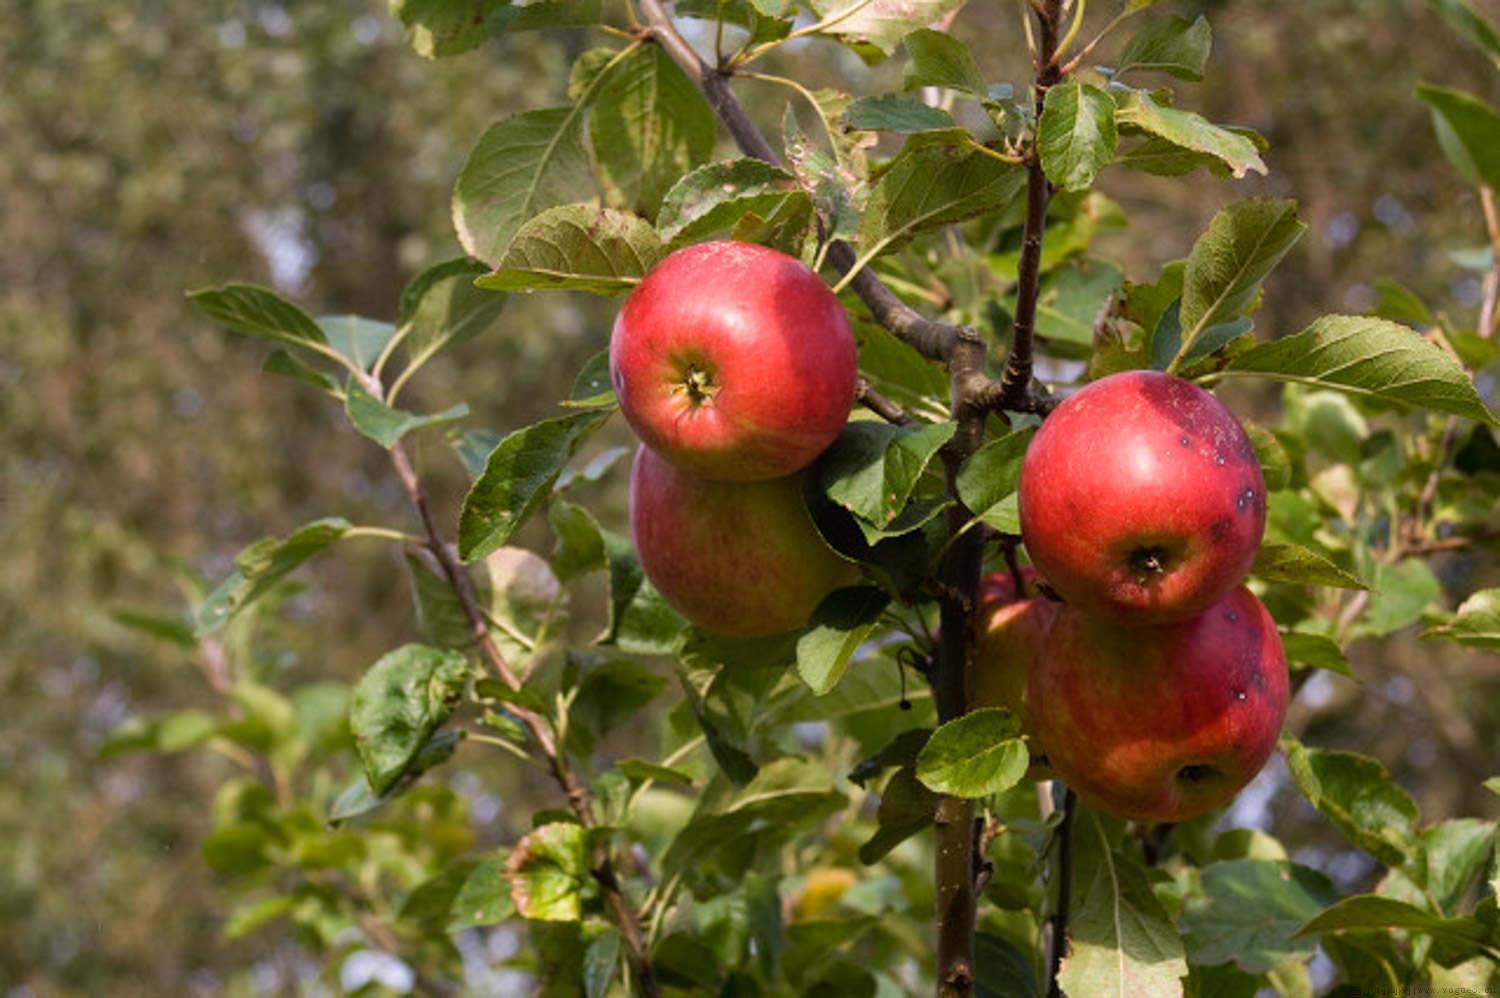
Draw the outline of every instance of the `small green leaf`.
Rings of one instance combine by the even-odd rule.
[[[1280,635],[1287,662],[1323,669],[1353,678],[1354,674],[1346,657],[1336,641],[1327,636],[1295,631],[1281,631]]]
[[[1449,22],[1453,27],[1472,41],[1500,67],[1500,34],[1488,21],[1462,0],[1428,0],[1428,4]]]
[[[564,27],[589,27],[600,23],[602,19],[602,0],[540,0],[536,2],[501,7],[489,16],[487,26],[492,34],[510,34]]]
[[[408,30],[410,42],[417,53],[425,58],[434,59],[462,54],[477,48],[491,36],[486,23],[491,14],[505,6],[506,0],[392,0],[391,11]]]
[[[414,888],[401,905],[399,916],[403,922],[419,924],[439,932],[456,932],[467,928],[496,924],[515,915],[508,884],[504,876],[506,855],[492,854],[480,859],[465,859],[451,865],[442,872]]]
[[[911,32],[903,40],[910,59],[903,80],[903,89],[910,90],[926,86],[943,87],[982,97],[988,88],[975,59],[963,42],[947,33],[923,27]]]
[[[1430,628],[1421,635],[1425,638],[1440,637],[1464,646],[1490,650],[1500,650],[1500,588],[1491,588],[1475,592],[1462,603],[1453,617],[1440,625]]]
[[[1255,450],[1258,462],[1261,467],[1266,488],[1269,493],[1277,492],[1291,485],[1293,476],[1291,457],[1284,445],[1271,431],[1250,420],[1242,420],[1242,425]]]
[[[717,121],[705,98],[660,45],[644,45],[623,59],[600,89],[589,117],[591,144],[605,183],[636,211],[649,218],[655,216],[665,193],[681,176],[712,155]]]
[[[146,635],[163,640],[182,648],[193,649],[197,645],[191,621],[178,616],[166,616],[121,608],[110,611],[110,616],[116,623]]]
[[[1087,808],[1078,808],[1074,830],[1074,872],[1069,947],[1058,979],[1065,994],[1098,998],[1173,998],[1182,994],[1182,979],[1189,972],[1182,941],[1153,893],[1143,867],[1131,854],[1112,848],[1114,824]]]
[[[369,370],[396,332],[396,327],[392,324],[365,318],[355,315],[321,316],[315,320],[323,333],[329,346],[361,370]]]
[[[610,576],[610,623],[598,643],[612,644],[627,652],[642,654],[666,654],[674,648],[687,623],[667,602],[644,574],[629,539],[611,531],[604,531],[603,535]]]
[[[605,998],[614,979],[621,952],[621,935],[614,929],[608,926],[591,939],[584,953],[584,998]]]
[[[1142,91],[1131,91],[1117,97],[1116,124],[1121,128],[1129,128],[1157,136],[1177,146],[1210,156],[1223,162],[1235,178],[1243,178],[1250,170],[1265,175],[1267,169],[1254,142],[1239,132],[1211,123],[1196,113],[1181,110],[1159,103],[1152,94]]]
[[[851,103],[841,118],[844,127],[852,129],[889,131],[900,133],[909,133],[957,127],[949,112],[931,106],[913,98],[892,94],[859,98]]]
[[[704,697],[684,673],[679,676],[684,695],[684,699],[703,733],[711,755],[727,779],[737,787],[746,787],[756,776],[760,768],[746,751],[726,734],[710,713]]]
[[[345,411],[354,427],[367,437],[386,448],[390,448],[408,433],[421,428],[446,424],[466,417],[469,411],[466,403],[459,403],[441,412],[429,415],[418,415],[387,406],[351,380],[345,390]]]
[[[862,54],[865,46],[872,48],[881,56],[889,56],[903,39],[915,31],[927,27],[961,6],[964,0],[810,0],[809,5],[827,27],[820,33],[835,36]]]
[[[1151,21],[1140,29],[1125,45],[1119,57],[1116,77],[1132,70],[1164,72],[1178,78],[1197,81],[1202,79],[1204,67],[1211,51],[1212,33],[1207,19],[1201,15],[1191,22],[1177,15],[1172,15],[1165,18]]]
[[[418,626],[427,641],[439,647],[463,650],[474,645],[476,638],[467,614],[435,556],[426,548],[408,547],[404,553]],[[471,583],[483,594],[484,587],[475,581],[471,572]],[[486,595],[481,598],[482,603],[489,602]]]
[[[266,288],[244,284],[228,284],[215,288],[207,288],[187,293],[189,300],[207,315],[232,330],[246,335],[279,341],[295,346],[325,345],[324,332],[313,319],[301,310]]]
[[[582,441],[608,418],[611,410],[587,410],[541,422],[509,434],[489,453],[484,469],[467,494],[459,521],[459,549],[466,562],[485,556],[507,543],[547,493]]]
[[[1466,180],[1473,184],[1500,188],[1500,115],[1482,99],[1460,90],[1418,83],[1415,95],[1430,108],[1439,143],[1449,160]]]
[[[236,569],[207,597],[198,611],[194,631],[199,637],[219,630],[230,618],[270,590],[279,581],[306,561],[345,535],[353,526],[340,516],[316,520],[299,528],[284,539],[265,538],[243,549],[235,558]]]
[[[797,668],[799,676],[815,694],[825,694],[836,685],[855,650],[869,637],[891,597],[882,590],[868,585],[837,589],[825,597],[813,614],[808,630],[797,641]]]
[[[1419,559],[1409,559],[1393,565],[1378,564],[1372,581],[1373,595],[1349,632],[1350,638],[1383,636],[1419,622],[1423,616],[1442,596],[1442,585],[1427,564]]]
[[[1323,555],[1295,543],[1265,543],[1258,549],[1251,573],[1266,580],[1299,584],[1363,590],[1371,588],[1350,573],[1340,568]]]
[[[1047,90],[1038,136],[1043,168],[1053,184],[1065,190],[1083,190],[1089,187],[1100,170],[1114,159],[1117,141],[1114,118],[1115,104],[1108,94],[1099,88],[1071,79]]]
[[[1441,822],[1422,830],[1425,887],[1443,911],[1454,912],[1470,886],[1490,864],[1494,852],[1496,823],[1475,818],[1462,818]]]
[[[872,866],[903,841],[931,826],[939,797],[917,778],[914,764],[907,764],[898,769],[882,789],[876,816],[877,832],[859,848],[860,862]]]
[[[1019,193],[1026,172],[1022,166],[1000,161],[975,149],[974,138],[961,128],[911,134],[897,156],[886,167],[870,191],[857,241],[860,258],[869,258],[895,250],[920,232],[1000,210]]]
[[[490,127],[472,150],[459,175],[453,197],[453,218],[460,241],[469,254],[493,265],[499,262],[514,235],[524,222],[548,207],[573,202],[595,188],[582,140],[580,109],[562,107],[529,111],[514,115]]]
[[[365,674],[354,688],[349,717],[357,749],[372,791],[383,795],[402,776],[438,727],[447,720],[469,670],[465,658],[456,652],[410,643],[383,656]]]
[[[1304,924],[1337,899],[1337,893],[1325,874],[1284,861],[1249,858],[1213,863],[1202,869],[1202,896],[1188,898],[1178,921],[1190,959],[1196,964],[1213,965],[1231,962],[1251,973],[1265,973],[1289,959],[1307,960],[1317,947],[1314,941],[1294,938]]]
[[[542,825],[521,839],[508,856],[505,867],[512,902],[517,912],[525,918],[540,921],[577,921],[580,917],[581,899],[588,877],[587,831],[580,825],[568,821]]]
[[[227,940],[238,939],[288,913],[299,903],[299,899],[292,895],[277,895],[236,907],[225,922],[222,932]]]
[[[691,775],[681,770],[633,757],[620,760],[615,767],[633,783],[640,784],[649,780],[685,786],[691,786],[693,782]]]
[[[261,368],[264,372],[276,374],[302,382],[336,397],[343,393],[335,379],[305,363],[285,350],[277,349],[268,355]]]
[[[1257,375],[1294,383],[1335,389],[1352,395],[1450,413],[1495,426],[1496,422],[1461,367],[1446,352],[1404,325],[1373,317],[1325,316],[1300,333],[1260,345],[1235,357],[1221,376]]]
[[[790,204],[805,204],[810,212],[811,200],[793,175],[778,167],[753,158],[742,158],[703,166],[682,177],[665,194],[657,218],[657,226],[662,238],[672,242],[688,242],[731,227],[749,213],[767,218]]]
[[[575,578],[589,572],[608,567],[602,529],[591,513],[583,507],[560,499],[554,499],[548,510],[548,521],[557,539],[551,559],[551,565],[559,580],[565,584]]]
[[[1384,864],[1395,866],[1408,862],[1419,854],[1417,805],[1405,790],[1391,780],[1383,765],[1371,758],[1353,753],[1306,748],[1293,738],[1283,738],[1281,745],[1294,781],[1307,799],[1352,841]]]
[[[831,500],[878,526],[889,525],[905,507],[928,464],[956,430],[953,423],[898,426],[876,421],[852,421],[820,460],[822,486]]]
[[[916,761],[916,775],[933,792],[976,798],[1006,791],[1023,778],[1029,765],[1029,751],[1020,735],[1021,723],[1010,711],[1002,708],[981,708],[940,726],[926,743]]]
[[[1021,464],[1035,430],[1028,428],[985,443],[966,460],[960,468],[957,478],[958,493],[965,506],[977,516],[982,517],[1002,500],[1015,493],[1019,485]]]
[[[519,228],[495,271],[474,281],[481,288],[502,291],[545,289],[581,290],[599,294],[619,294],[627,291],[665,256],[665,246],[647,221],[629,213],[585,204],[557,205],[528,220]]]
[[[1174,362],[1181,365],[1191,346],[1210,327],[1236,321],[1247,311],[1259,293],[1260,284],[1307,228],[1296,216],[1296,203],[1284,200],[1250,199],[1235,203],[1219,212],[1193,247],[1186,264],[1180,316],[1182,343]]]
[[[1468,953],[1500,957],[1500,953],[1487,940],[1487,929],[1473,917],[1459,918],[1445,917],[1393,898],[1372,894],[1365,894],[1344,898],[1304,924],[1296,935],[1322,935],[1349,930],[1376,930],[1397,929],[1426,934],[1441,942],[1449,943]]]

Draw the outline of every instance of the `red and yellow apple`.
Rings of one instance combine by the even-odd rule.
[[[1068,606],[1060,607],[1029,678],[1027,701],[1034,729],[1048,763],[1083,800],[1105,811],[1138,821],[1182,822],[1230,799],[1260,771],[1276,744],[1289,699],[1286,661],[1274,621],[1259,600],[1242,585],[1202,615],[1180,623],[1130,628]]]
[[[857,370],[856,346],[842,306],[826,284],[798,259],[769,248],[733,240],[690,245],[667,256],[630,292],[616,318],[610,344],[610,376],[624,415],[643,442],[674,464],[717,481],[756,481],[785,476],[808,465],[839,435],[853,403]]]
[[[1018,598],[1013,575],[1008,570],[991,574],[981,580],[975,620],[975,632],[966,684],[970,707],[1003,707],[1009,709],[1021,720],[1024,730],[1030,730],[1029,715],[1025,700],[1029,672],[1041,649],[1059,604],[1039,596]],[[1030,589],[1035,579],[1035,570],[1027,565],[1022,570],[1023,580]]]
[[[1064,401],[1046,419],[1030,444],[1023,463],[1019,492],[1020,526],[1028,554],[1046,582],[1074,608],[1135,625],[1184,620],[1207,610],[1239,585],[1250,568],[1264,531],[1267,493],[1254,448],[1236,418],[1208,392],[1171,374],[1130,370],[1095,381]]]
[[[804,626],[821,600],[833,590],[858,580],[857,566],[836,554],[819,535],[805,504],[800,475],[748,483],[714,482],[671,464],[646,446],[637,451],[630,482],[630,520],[633,539],[645,575],[675,609],[691,622],[709,631],[738,636],[775,634]]]

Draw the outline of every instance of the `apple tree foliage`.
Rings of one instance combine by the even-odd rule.
[[[463,56],[496,35],[555,29],[581,39],[563,104],[513,113],[484,130],[455,180],[451,215],[466,254],[418,273],[382,317],[315,316],[264,288],[234,283],[192,292],[193,305],[224,328],[269,341],[264,368],[331,398],[363,441],[385,452],[412,508],[405,523],[363,526],[334,515],[249,545],[185,621],[139,615],[126,622],[203,655],[224,708],[131,722],[114,734],[108,751],[215,749],[243,763],[245,775],[220,788],[202,856],[231,886],[230,936],[284,919],[331,965],[353,949],[380,949],[406,963],[418,992],[484,988],[458,943],[467,931],[509,923],[523,942],[506,964],[548,994],[1149,995],[1334,994],[1493,993],[1500,981],[1494,822],[1427,817],[1373,758],[1283,739],[1284,768],[1308,804],[1381,870],[1354,894],[1290,856],[1269,829],[1224,829],[1223,811],[1175,828],[1136,827],[1069,801],[1060,783],[1027,781],[1029,748],[1008,710],[970,710],[950,692],[964,652],[939,649],[938,624],[973,612],[958,551],[993,572],[1017,555],[1016,479],[1028,439],[1057,392],[1115,371],[1154,367],[1211,387],[1247,384],[1280,396],[1278,421],[1248,424],[1269,488],[1269,527],[1251,577],[1281,631],[1297,688],[1318,668],[1350,675],[1349,642],[1419,628],[1424,640],[1500,649],[1500,589],[1440,580],[1428,562],[1447,551],[1495,551],[1500,461],[1495,399],[1500,114],[1481,97],[1430,82],[1416,89],[1446,160],[1480,191],[1491,252],[1480,313],[1442,311],[1389,283],[1369,314],[1326,316],[1299,330],[1256,328],[1263,282],[1306,229],[1292,200],[1234,197],[1235,179],[1267,172],[1264,137],[1193,112],[1190,84],[1208,71],[1212,26],[1150,0],[967,9],[954,0],[639,0],[394,0],[416,50],[436,60]],[[464,404],[413,412],[401,393],[432,356],[470,336],[505,336],[507,296],[532,292],[621,295],[675,246],[726,235],[798,254],[839,289],[857,331],[864,404],[813,470],[807,500],[828,542],[865,566],[864,583],[831,594],[802,632],[734,641],[688,627],[645,580],[618,514],[599,503],[625,452],[597,441],[616,413],[601,353],[550,417],[527,427],[479,428]],[[298,566],[357,540],[394,545],[421,631],[371,665],[351,691],[333,683],[274,690],[232,669],[275,615]],[[1136,282],[1094,251],[1095,236],[1125,224],[1122,209],[1093,185],[1109,169],[1224,177],[1225,202],[1183,258]],[[445,780],[456,767],[516,766],[547,786],[552,802],[504,847],[476,849],[465,804]],[[852,94],[761,73],[764,58],[792,40],[905,66],[901,90]],[[1021,88],[991,80],[948,26],[971,16],[1028,36],[1035,59]],[[458,511],[431,502],[407,443],[418,434],[445,441],[473,482]],[[1500,30],[1460,0],[1431,0],[1435,18],[1500,62]],[[563,624],[570,598],[606,586],[608,623],[580,641]],[[610,746],[644,718],[656,719],[653,753],[621,757]]]

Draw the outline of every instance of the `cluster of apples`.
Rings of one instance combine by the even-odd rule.
[[[643,570],[665,599],[692,624],[735,637],[774,634],[803,627],[823,596],[858,579],[857,566],[834,552],[817,532],[803,497],[803,472],[842,431],[854,400],[858,355],[846,314],[828,286],[798,259],[769,248],[736,241],[712,241],[676,250],[655,267],[628,295],[614,323],[609,352],[610,375],[622,412],[643,442],[632,467],[629,497],[632,535]]]
[[[988,578],[983,586],[971,692],[976,704],[1008,706],[1019,713],[1052,769],[1087,802],[1112,813],[1140,821],[1179,822],[1229,800],[1261,769],[1276,743],[1289,699],[1286,664],[1278,632],[1268,611],[1243,584],[1265,526],[1265,484],[1252,444],[1234,416],[1211,394],[1181,379],[1159,372],[1131,371],[1096,380],[1061,404],[1040,427],[1023,461],[1019,499],[1022,537],[1036,570]],[[1015,591],[1038,576],[1060,601]]]

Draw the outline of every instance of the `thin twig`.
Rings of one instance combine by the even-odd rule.
[[[1068,948],[1068,926],[1070,915],[1073,868],[1072,827],[1076,811],[1077,797],[1070,787],[1066,793],[1063,808],[1063,817],[1058,829],[1058,855],[1057,859],[1058,899],[1051,922],[1052,934],[1052,945],[1049,963],[1049,975],[1048,998],[1062,998],[1059,976],[1062,960]]]
[[[857,379],[855,400],[891,424],[902,425],[911,423],[912,419],[898,404],[882,395],[871,386],[867,379],[861,377]]]
[[[1500,215],[1497,211],[1493,189],[1483,184],[1479,189],[1482,209],[1491,246],[1492,257],[1491,268],[1485,282],[1485,293],[1480,315],[1478,332],[1482,336],[1488,338],[1493,336],[1497,319],[1497,301],[1500,297]]]

